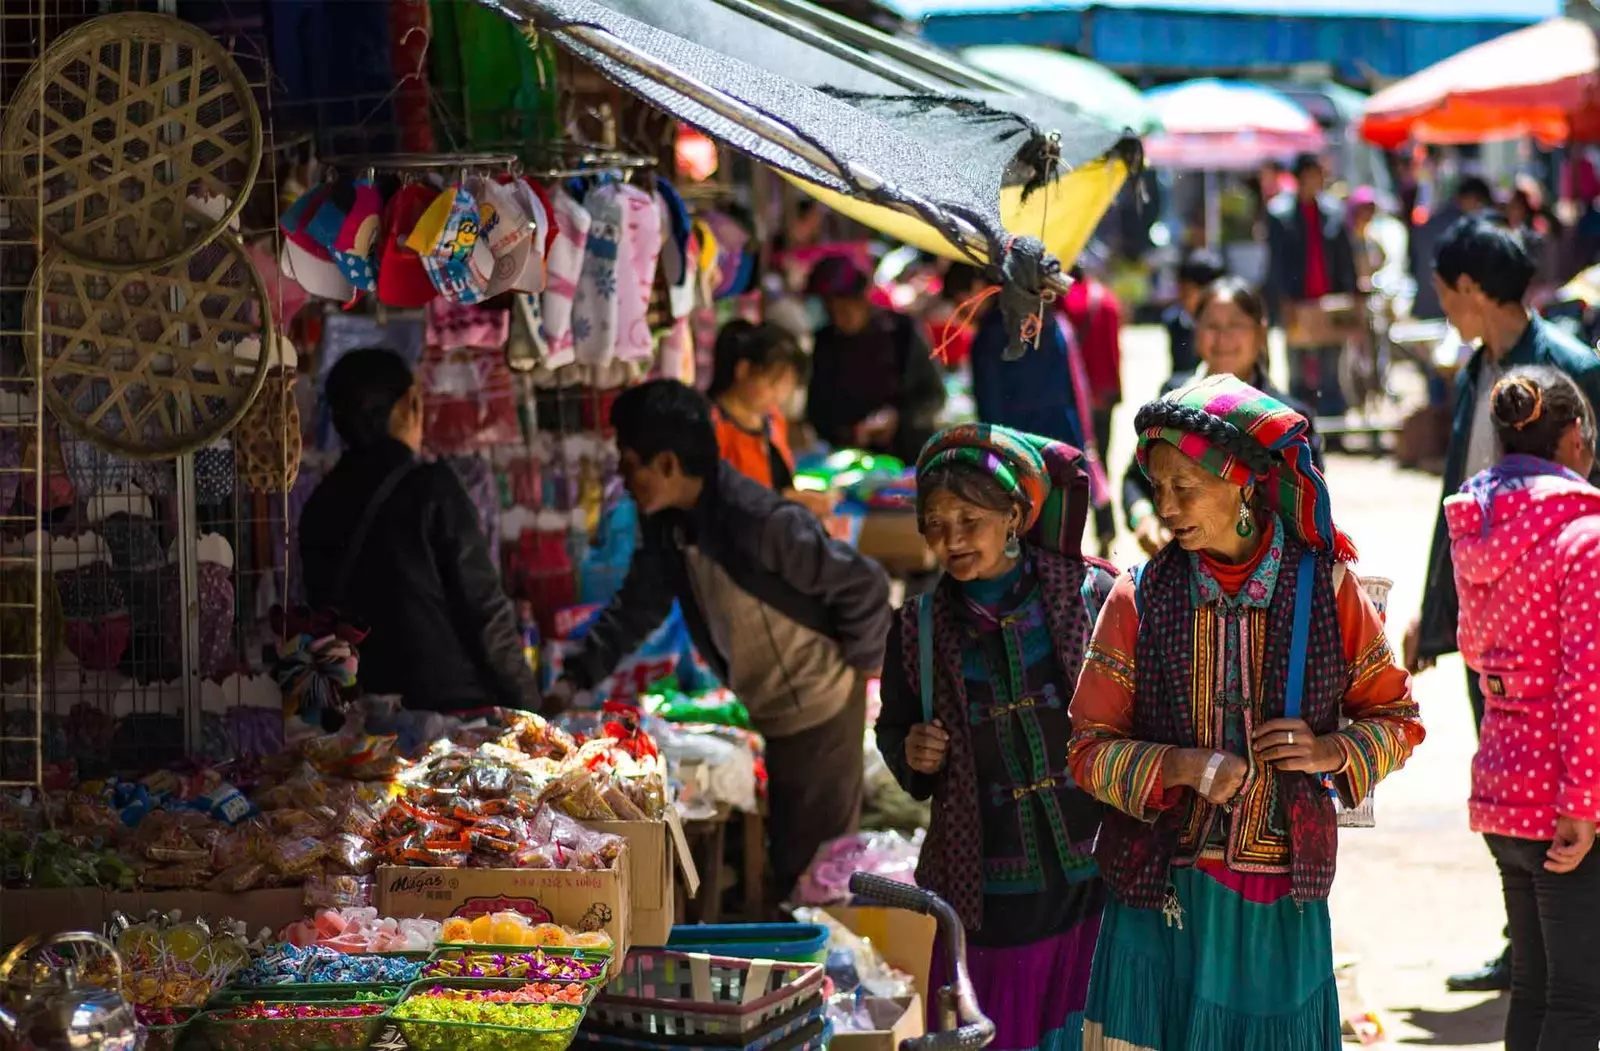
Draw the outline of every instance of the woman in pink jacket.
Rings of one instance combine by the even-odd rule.
[[[1504,457],[1468,482],[1445,504],[1461,611],[1457,638],[1465,661],[1480,677],[1488,703],[1472,773],[1471,826],[1484,835],[1500,869],[1510,928],[1513,975],[1505,1045],[1509,1051],[1595,1051],[1600,1039],[1600,856],[1592,853],[1600,804],[1600,492],[1585,480],[1594,459],[1595,413],[1568,375],[1548,367],[1520,367],[1500,379],[1491,393],[1492,420]]]

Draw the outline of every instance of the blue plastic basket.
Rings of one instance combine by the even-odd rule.
[[[774,924],[679,925],[673,927],[667,947],[675,951],[745,959],[768,959],[785,962],[822,963],[826,961],[829,936],[826,928],[817,924]]]

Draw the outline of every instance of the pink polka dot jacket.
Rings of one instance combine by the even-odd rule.
[[[1474,831],[1540,840],[1553,837],[1557,815],[1600,821],[1600,491],[1550,464],[1551,473],[1520,478],[1495,488],[1482,507],[1472,494],[1455,496],[1444,502],[1460,604],[1458,643],[1467,665],[1478,672],[1488,701],[1478,752],[1473,762],[1470,819]]]

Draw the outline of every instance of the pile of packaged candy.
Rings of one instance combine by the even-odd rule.
[[[269,760],[160,771],[137,781],[86,782],[70,790],[33,791],[0,797],[0,881],[11,888],[96,886],[114,889],[205,889],[227,892],[303,884],[308,906],[352,906],[368,903],[369,876],[379,864],[592,870],[612,867],[622,847],[620,839],[585,828],[580,821],[661,819],[669,802],[667,772],[653,740],[633,723],[595,720],[578,735],[524,713],[498,713],[465,725],[413,758],[400,754],[394,736],[353,731],[308,738]]]

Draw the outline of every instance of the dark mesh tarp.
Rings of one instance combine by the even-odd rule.
[[[884,120],[959,163],[1000,161],[1001,168],[1042,134],[1058,136],[1060,163],[1070,169],[1099,159],[1132,136],[1130,131],[1108,126],[1070,103],[996,90],[991,77],[919,42],[900,40],[876,48],[869,39],[845,41],[829,30],[826,13],[799,0],[775,3],[770,0],[601,0],[604,6],[620,14],[819,91],[842,98]],[[954,104],[958,97],[982,104],[974,108]],[[1017,181],[1027,181],[1025,169]]]
[[[1001,136],[995,128],[975,137],[989,146],[958,161],[928,145],[921,135],[909,134],[847,102],[621,14],[609,6],[589,0],[481,0],[512,18],[554,34],[559,42],[626,89],[723,142],[767,164],[834,191],[886,203],[915,206],[927,221],[947,231],[949,214],[969,220],[995,248],[1009,239],[997,214],[1002,177],[1016,152],[1017,137],[1032,134],[1024,121],[987,110],[979,103],[952,99],[948,104],[964,113],[1008,121],[1013,135]],[[671,78],[643,74],[588,47],[563,30],[579,26],[602,29],[671,71],[735,99],[786,126],[831,160],[838,172],[853,173],[847,181],[735,121],[719,115],[675,87]],[[922,99],[919,106],[938,106],[932,99]]]

